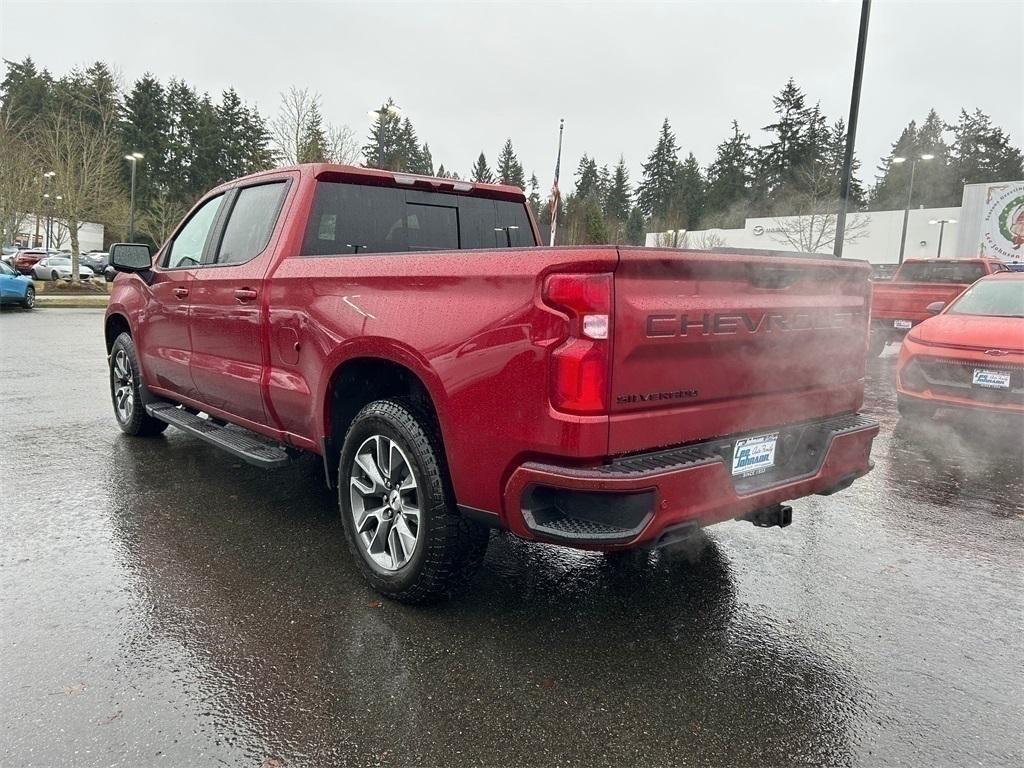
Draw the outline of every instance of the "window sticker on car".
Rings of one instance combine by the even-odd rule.
[[[775,452],[778,433],[747,438],[737,441],[733,452],[732,475],[748,475],[764,471],[773,466],[775,462]]]
[[[912,328],[912,321],[908,320],[896,319],[893,324],[895,329],[908,330]]]
[[[1010,385],[1010,372],[984,369],[974,369],[972,383],[977,386],[981,387],[999,389],[1008,389]]]

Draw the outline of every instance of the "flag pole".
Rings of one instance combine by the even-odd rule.
[[[560,118],[558,149],[552,190],[551,209],[551,221],[550,246],[554,246],[555,242],[557,223],[558,210],[560,206],[560,199],[558,187],[560,168],[560,162],[562,146],[562,139],[564,127],[564,118]]]

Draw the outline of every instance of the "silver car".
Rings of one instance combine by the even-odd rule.
[[[40,280],[72,279],[72,257],[59,255],[51,255],[37,262],[32,268],[32,278]],[[79,262],[79,279],[91,279],[94,275],[93,270],[84,264]]]

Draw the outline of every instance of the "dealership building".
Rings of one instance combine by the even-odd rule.
[[[37,247],[70,250],[70,236],[67,225],[63,220],[41,216],[29,215],[22,221],[13,237],[7,238],[18,247],[27,248]],[[80,251],[84,253],[104,249],[104,225],[97,223],[85,222],[80,224],[78,232]]]
[[[941,235],[941,258],[996,257],[1008,262],[1024,260],[1024,181],[970,184],[964,187],[961,207],[918,209],[909,210],[904,258],[936,258]],[[795,238],[802,242],[822,240],[816,252],[831,253],[833,238],[827,228],[834,227],[834,217],[804,217],[747,218],[743,228],[704,230],[674,233],[648,233],[646,244],[696,248],[731,247],[777,250],[797,250],[791,241]],[[898,263],[904,215],[904,210],[851,213],[848,217],[848,236],[844,245],[844,256],[881,264]],[[829,236],[821,238],[822,230]]]

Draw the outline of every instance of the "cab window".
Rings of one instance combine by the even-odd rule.
[[[165,255],[161,266],[166,269],[186,269],[198,266],[201,262],[205,247],[224,196],[218,195],[202,204],[179,231],[170,245]]]

